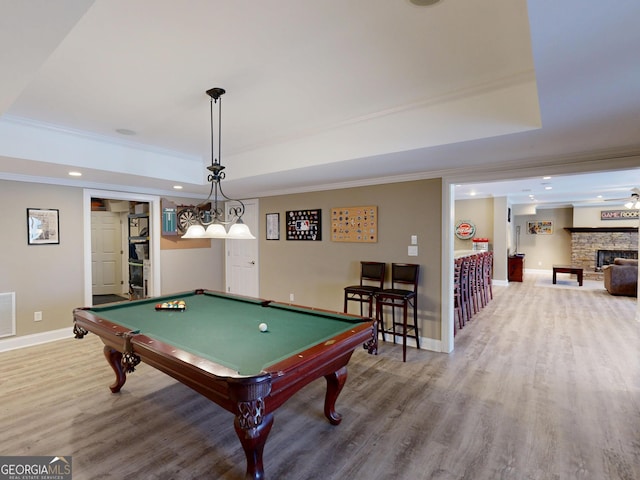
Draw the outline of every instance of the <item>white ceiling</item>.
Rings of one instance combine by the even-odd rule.
[[[187,4],[170,0],[29,0],[0,0],[0,178],[51,182],[172,195],[175,183],[183,186],[183,196],[206,195],[205,167],[210,161],[209,87],[222,87],[222,163],[227,166],[226,194],[243,197],[442,176],[461,182],[455,196],[465,198],[472,189],[479,196],[509,196],[513,203],[528,203],[532,191],[538,202],[560,204],[626,196],[640,184],[640,4],[637,0],[544,2],[539,0],[442,0],[433,6],[419,7],[406,0],[260,0],[190,0]],[[83,171],[80,180],[67,177],[70,169]],[[117,134],[118,128],[133,131],[135,135]],[[565,178],[569,173],[596,172]]]

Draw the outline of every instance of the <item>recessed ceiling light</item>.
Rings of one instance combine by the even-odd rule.
[[[417,6],[428,6],[433,5],[439,2],[441,0],[410,0],[411,3]]]
[[[554,187],[548,186],[547,186],[546,185],[545,190],[550,190]]]
[[[603,195],[597,195],[597,198],[603,198]]]
[[[82,173],[77,171],[72,171],[68,172],[68,175],[76,177],[78,177],[82,176]]]
[[[179,190],[183,189],[183,186],[179,185],[175,185],[174,184],[173,189]]]
[[[543,179],[546,180],[553,178],[550,176],[544,176]]]
[[[477,192],[473,191],[469,193],[470,196],[474,196],[477,194],[475,193]]]
[[[136,135],[136,132],[132,130],[124,128],[119,128],[115,130],[115,131],[120,134],[130,136]]]

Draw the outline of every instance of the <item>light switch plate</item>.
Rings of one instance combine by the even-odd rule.
[[[408,256],[418,256],[418,247],[416,246],[408,246]]]

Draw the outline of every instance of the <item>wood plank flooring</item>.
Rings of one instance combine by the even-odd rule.
[[[358,349],[349,365],[349,379],[336,405],[344,420],[337,428],[327,423],[322,411],[325,384],[322,379],[306,387],[275,413],[275,423],[265,449],[265,472],[268,479],[320,480],[367,479],[497,480],[640,479],[640,323],[635,319],[636,299],[611,296],[604,291],[535,287],[535,275],[526,275],[524,283],[494,288],[495,299],[458,334],[455,351],[449,355],[408,349],[408,362],[403,365],[401,346],[382,343],[377,357]],[[102,354],[102,342],[92,334],[81,340],[70,339],[0,354],[0,455],[72,455],[74,480],[116,479],[157,480],[206,479],[240,480],[244,477],[245,459],[232,425],[233,416],[165,375],[142,363],[130,377],[121,393],[113,395],[107,388],[114,377]]]

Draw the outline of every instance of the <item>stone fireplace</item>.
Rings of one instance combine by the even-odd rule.
[[[602,266],[613,262],[613,258],[638,258],[638,227],[571,227],[565,229],[571,233],[571,264],[584,268],[584,278],[599,280],[603,279]]]

